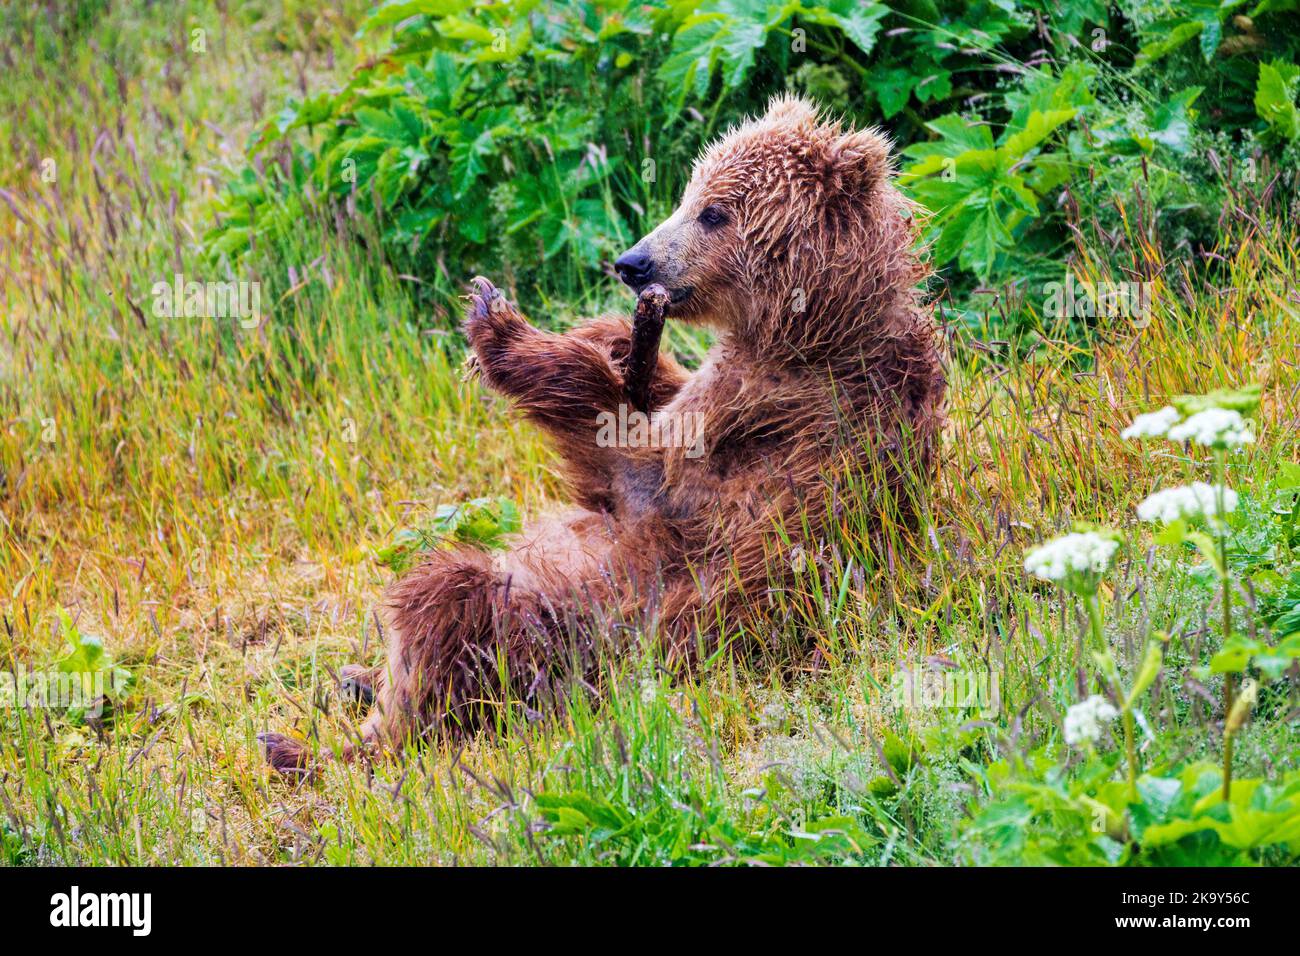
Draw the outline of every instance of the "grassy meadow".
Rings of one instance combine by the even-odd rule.
[[[1300,856],[1300,669],[1287,617],[1300,632],[1299,526],[1300,262],[1292,197],[1230,187],[1219,208],[1215,247],[1196,257],[1167,239],[1142,189],[1120,196],[1109,221],[1081,221],[1068,237],[1075,274],[1096,281],[1150,281],[1150,316],[1099,321],[1087,336],[1045,316],[1037,293],[980,287],[957,302],[938,278],[932,285],[950,371],[950,421],[928,515],[916,535],[893,528],[873,551],[865,508],[837,510],[838,535],[805,560],[799,586],[770,595],[769,652],[743,659],[721,654],[690,675],[665,668],[653,649],[608,662],[598,697],[577,689],[564,712],[532,721],[507,708],[494,729],[463,745],[414,746],[366,768],[326,760],[317,780],[286,780],[265,768],[255,738],[265,730],[299,735],[327,754],[357,725],[336,688],[340,666],[381,659],[376,609],[392,573],[375,557],[401,529],[426,525],[443,505],[502,495],[532,514],[561,500],[555,462],[539,435],[461,370],[464,351],[450,303],[390,256],[364,216],[307,208],[254,242],[232,275],[260,283],[263,321],[250,329],[229,318],[158,316],[151,289],[176,275],[227,278],[203,242],[227,183],[247,166],[246,141],[285,99],[339,83],[373,51],[355,34],[369,3],[72,4],[56,30],[44,16],[0,15],[0,605],[0,660],[9,672],[89,668],[115,675],[103,713],[9,705],[0,710],[0,858],[9,864],[724,864],[1294,864]],[[1237,388],[1262,383],[1253,444],[1222,459],[1227,482],[1241,497],[1224,537],[1229,628],[1246,650],[1227,655],[1222,580],[1197,542],[1138,521],[1134,508],[1154,490],[1214,476],[1215,458],[1199,447],[1121,439],[1124,427],[1178,395]],[[1114,675],[1094,658],[1087,601],[1025,574],[1025,551],[1078,522],[1114,528],[1125,540],[1099,586],[1097,608]],[[632,309],[615,279],[587,273],[565,302],[526,292],[534,318],[556,328],[601,308]],[[992,694],[925,707],[901,706],[894,692],[902,673],[968,676]],[[1062,731],[1067,709],[1094,693],[1108,696],[1125,715],[1095,746],[1071,746]],[[674,331],[670,345],[689,362],[701,354],[701,338]],[[1225,737],[1231,743],[1232,796],[1221,799]],[[459,282],[477,270],[447,260],[446,274]]]

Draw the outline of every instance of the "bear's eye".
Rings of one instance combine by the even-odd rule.
[[[712,229],[722,226],[727,222],[727,217],[725,211],[720,207],[716,205],[709,205],[699,214],[698,221],[707,228]]]

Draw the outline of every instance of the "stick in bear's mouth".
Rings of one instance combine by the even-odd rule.
[[[629,353],[624,368],[624,387],[629,403],[636,409],[644,413],[650,413],[651,384],[656,370],[659,346],[664,324],[664,313],[670,297],[662,285],[652,282],[639,293],[634,315]]]

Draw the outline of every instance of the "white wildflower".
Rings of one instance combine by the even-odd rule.
[[[1118,711],[1101,695],[1093,695],[1085,700],[1068,708],[1064,723],[1064,736],[1068,745],[1077,746],[1082,743],[1094,744],[1099,740],[1103,725],[1112,721],[1118,716]]]
[[[1107,569],[1118,546],[1118,541],[1092,531],[1071,533],[1048,542],[1027,553],[1024,566],[1026,571],[1041,579],[1058,583],[1071,590],[1089,592],[1095,590],[1098,576]]]
[[[1166,406],[1155,412],[1138,415],[1129,427],[1121,433],[1121,437],[1125,439],[1156,437],[1166,436],[1170,428],[1178,422],[1180,417],[1176,409],[1171,406]]]
[[[1203,482],[1195,482],[1190,485],[1172,487],[1152,494],[1137,506],[1138,518],[1145,522],[1170,523],[1179,519],[1195,520],[1202,518],[1215,519],[1219,514],[1220,495],[1224,512],[1233,512],[1238,504],[1238,495],[1229,488],[1216,486]]]
[[[1254,442],[1255,438],[1247,421],[1236,411],[1213,407],[1197,413],[1168,430],[1169,439],[1179,442],[1189,441],[1202,446],[1218,449],[1234,449]]]

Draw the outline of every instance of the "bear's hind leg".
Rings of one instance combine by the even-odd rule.
[[[386,597],[386,662],[375,672],[349,666],[339,676],[344,680],[373,675],[374,705],[355,739],[342,749],[345,761],[367,756],[440,731],[456,734],[471,733],[491,720],[495,707],[510,699],[537,711],[553,703],[558,688],[590,666],[591,649],[583,638],[585,615],[595,596],[586,592],[581,600],[573,582],[592,580],[597,555],[603,552],[598,515],[581,516],[575,520],[542,522],[520,537],[511,551],[496,556],[467,546],[436,552],[392,585]],[[308,746],[280,735],[263,735],[262,742],[269,763],[290,774],[304,772],[310,764]]]
[[[511,691],[526,695],[545,668],[550,619],[540,595],[512,584],[512,576],[494,569],[491,554],[464,547],[436,553],[396,582],[389,591],[388,658],[374,711],[361,732],[366,740],[392,747],[409,735],[419,736],[444,728],[450,732],[473,732],[489,717],[490,708]]]

